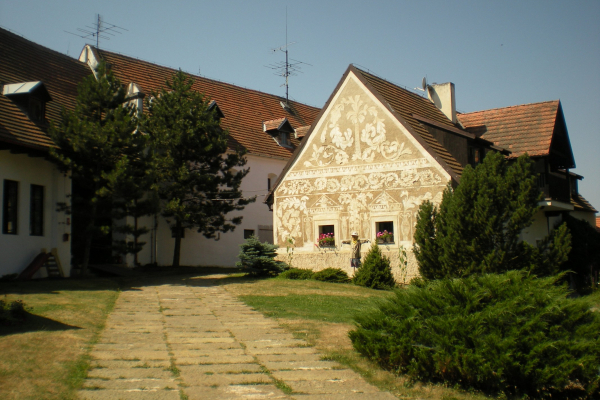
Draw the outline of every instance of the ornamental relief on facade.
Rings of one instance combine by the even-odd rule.
[[[379,116],[379,111],[372,101],[362,99],[360,93],[343,98],[335,104],[329,112],[328,120],[315,141],[319,141],[320,145],[316,143],[312,143],[312,148],[308,150],[309,159],[304,161],[303,167],[324,167],[332,164],[345,165],[352,161],[369,163],[374,161],[376,157],[391,161],[396,161],[402,157],[413,154],[413,150],[403,142],[396,140],[388,140],[385,119]]]
[[[426,191],[420,190],[368,191],[336,194],[332,193],[313,196],[295,196],[280,198],[275,215],[275,226],[278,243],[282,246],[290,236],[295,239],[296,247],[312,246],[318,239],[314,237],[315,225],[326,216],[339,222],[336,232],[336,237],[338,241],[350,239],[351,232],[358,231],[361,238],[372,239],[377,232],[373,232],[372,223],[373,216],[392,213],[397,219],[396,240],[403,241],[411,241],[419,205],[424,201],[428,200],[439,206],[441,202],[444,186],[431,187]]]
[[[396,172],[379,172],[367,174],[349,175],[340,177],[326,178],[288,180],[283,182],[277,190],[277,195],[281,196],[285,196],[301,194],[312,194],[316,192],[343,192],[359,190],[397,189],[421,186],[432,186],[442,184],[442,178],[431,169],[424,169],[419,171],[415,169]]]
[[[321,226],[333,226],[338,249],[342,240],[349,240],[352,232],[357,231],[361,238],[374,240],[378,222],[394,222],[394,241],[412,241],[418,208],[425,199],[439,205],[448,179],[432,159],[410,137],[408,131],[387,115],[384,107],[370,96],[355,82],[350,80],[324,116],[321,125],[305,140],[309,140],[298,160],[287,173],[275,192],[274,233],[277,244],[285,248],[288,238],[293,238],[297,249],[301,251],[315,251]]]

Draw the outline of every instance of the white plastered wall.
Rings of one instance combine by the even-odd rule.
[[[4,179],[17,181],[19,185],[18,200],[18,227],[16,235],[0,233],[0,275],[19,273],[23,271],[40,252],[43,247],[49,252],[52,248],[57,248],[59,258],[66,276],[70,276],[70,242],[71,226],[67,224],[67,215],[63,212],[57,212],[57,203],[67,201],[67,196],[71,191],[71,180],[58,171],[54,165],[43,158],[35,157],[30,157],[25,154],[13,154],[4,149],[0,154],[0,201],[4,199]],[[30,214],[30,184],[44,186],[44,236],[31,236],[29,232]],[[33,277],[43,277],[47,274],[43,268]],[[68,241],[62,241],[65,234],[69,235]],[[0,207],[0,213],[4,211]]]
[[[180,265],[197,266],[211,266],[234,267],[237,261],[240,249],[239,245],[244,242],[244,229],[253,230],[258,237],[259,227],[272,227],[273,215],[264,202],[267,192],[268,178],[271,177],[272,184],[285,166],[286,160],[252,155],[246,155],[247,161],[246,168],[250,168],[250,172],[244,179],[241,186],[244,196],[248,197],[257,196],[256,201],[246,206],[242,212],[233,212],[227,216],[228,219],[240,215],[244,216],[242,222],[233,232],[221,233],[219,240],[205,238],[202,234],[189,229],[185,231],[185,235],[181,243],[181,250]],[[175,238],[171,238],[171,231],[167,222],[164,218],[158,216],[158,228],[156,234],[156,262],[160,265],[172,265]],[[139,256],[139,262],[144,265],[152,262],[152,232],[142,236],[140,240],[147,242]],[[140,224],[149,227],[153,226],[153,217],[140,219]],[[128,256],[127,262],[131,265],[133,258]]]

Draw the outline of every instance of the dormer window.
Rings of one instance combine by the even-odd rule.
[[[4,85],[2,93],[5,96],[11,99],[22,111],[26,113],[31,120],[35,122],[45,122],[45,115],[46,103],[52,100],[50,95],[44,84],[40,81],[34,81],[32,82],[25,82],[9,84]]]
[[[126,99],[130,107],[135,109],[138,117],[142,116],[143,110],[143,100],[145,96],[141,89],[137,84],[132,82],[128,85]]]
[[[208,105],[207,109],[210,111],[214,111],[215,118],[218,120],[220,120],[225,117],[224,113],[222,111],[215,100],[212,100]]]
[[[45,104],[46,103],[35,97],[31,97],[29,100],[29,115],[32,120],[40,122],[45,120],[45,116]]]
[[[275,120],[263,121],[263,131],[269,134],[280,146],[285,147],[292,148],[291,138],[290,134],[294,133],[294,129],[286,118],[280,118]]]

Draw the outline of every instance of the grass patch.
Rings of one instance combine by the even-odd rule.
[[[377,302],[381,297],[366,298],[362,301],[358,301],[354,298],[342,296],[314,295],[309,296],[297,294],[292,294],[287,296],[269,296],[251,295],[242,296],[239,298],[247,304],[269,316],[277,318],[296,319],[296,318],[317,320],[331,322],[341,322],[350,323],[358,312],[364,312],[376,309]]]
[[[293,393],[293,389],[283,381],[282,380],[274,379],[274,385],[283,392],[284,392],[284,394],[288,395]]]
[[[28,314],[24,323],[0,327],[0,391],[3,399],[76,399],[76,392],[82,385],[90,365],[89,349],[104,325],[106,318],[118,296],[119,283],[106,279],[65,279],[63,280],[44,280],[21,282],[0,282],[0,294],[5,301],[22,300],[27,306]]]

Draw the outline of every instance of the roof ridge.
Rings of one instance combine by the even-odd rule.
[[[0,32],[3,31],[8,34],[15,37],[17,39],[28,42],[28,45],[32,45],[43,51],[48,52],[53,54],[67,59],[70,61],[75,61],[80,64],[84,65],[86,64],[75,58],[52,49],[35,42],[22,35],[0,25]]]
[[[202,76],[182,70],[182,71],[191,76],[195,78],[230,86],[230,87],[247,91],[251,91],[260,94],[271,96],[280,99],[282,102],[286,99],[282,96],[276,95],[271,93],[265,92],[259,90],[246,87],[232,83],[212,78]],[[173,67],[154,62],[147,61],[133,56],[117,52],[107,50],[103,49],[98,49],[91,45],[88,45],[97,51],[101,53],[109,53],[114,55],[131,59],[136,61],[162,68],[166,68],[172,70],[176,72],[178,69]],[[297,104],[315,108],[321,108],[316,106],[289,99],[293,102]]]
[[[428,101],[430,100],[426,98],[422,95],[414,92],[406,86],[395,83],[389,80],[371,72],[366,71],[356,66],[356,63],[351,65],[362,73],[370,75],[375,78],[386,82],[402,90],[407,92],[409,94],[414,96],[419,99]]]
[[[552,100],[539,102],[528,103],[503,107],[499,107],[488,109],[469,112],[459,113],[459,115],[470,115],[474,114],[487,112],[491,111],[508,109],[522,107],[537,105],[539,105],[549,103],[557,103],[561,101],[557,98],[556,100]]]

